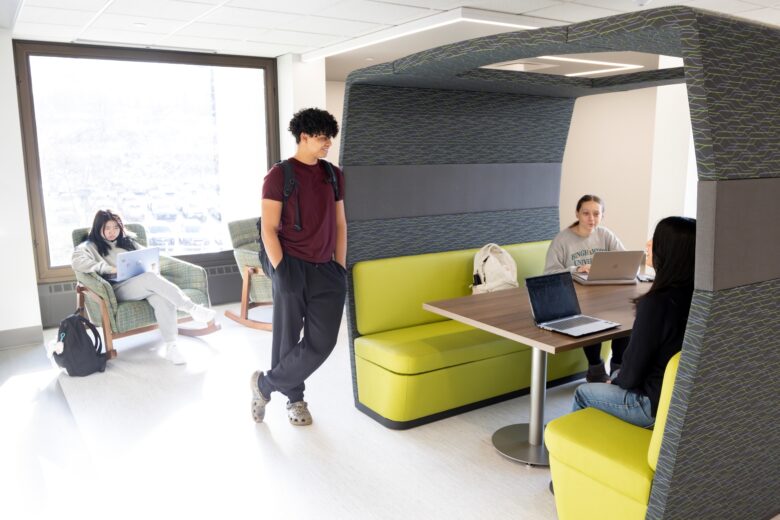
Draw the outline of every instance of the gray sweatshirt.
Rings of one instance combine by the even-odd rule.
[[[108,242],[109,246],[109,253],[104,257],[100,255],[95,244],[87,240],[76,247],[72,255],[72,268],[78,272],[94,272],[100,274],[106,274],[110,272],[112,267],[115,268],[117,264],[116,258],[119,253],[126,252],[126,250],[116,246],[116,242]],[[137,249],[144,248],[139,243],[133,242]]]
[[[568,270],[575,271],[577,267],[591,263],[595,252],[602,251],[625,250],[624,246],[613,232],[606,228],[599,225],[589,237],[580,237],[570,228],[563,229],[553,240],[547,252],[544,273],[546,274]]]

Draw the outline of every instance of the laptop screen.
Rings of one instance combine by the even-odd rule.
[[[552,274],[526,278],[526,285],[534,317],[537,324],[577,315],[581,313],[572,278],[570,272],[561,272]]]

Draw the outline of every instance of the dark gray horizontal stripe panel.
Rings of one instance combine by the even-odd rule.
[[[552,239],[559,230],[559,215],[557,206],[553,207],[490,212],[431,216],[351,222],[348,228],[348,264],[366,260],[474,248],[492,242],[503,244],[518,243]]]
[[[700,181],[698,187],[697,215],[696,288],[711,291],[727,289],[780,278],[780,244],[775,227],[780,220],[780,177],[765,179],[751,179],[720,181]]]
[[[348,195],[345,200],[347,218],[350,223],[354,221],[464,213],[472,213],[556,206],[559,202],[561,163],[525,163],[519,164],[402,165],[394,166],[355,166],[345,167],[345,175],[348,182]]]

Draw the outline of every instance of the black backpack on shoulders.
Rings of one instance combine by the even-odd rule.
[[[69,376],[86,376],[96,372],[104,372],[106,364],[106,355],[102,350],[102,340],[95,326],[77,312],[62,320],[58,331],[57,341],[63,343],[62,354],[53,353],[53,358],[58,365],[66,370]],[[92,332],[93,338],[88,335],[87,328]]]

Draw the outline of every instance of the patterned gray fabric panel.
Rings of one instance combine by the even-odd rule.
[[[780,409],[777,405],[780,386],[777,370],[780,365],[780,321],[777,316],[780,305],[780,279],[717,292],[695,291],[682,357],[647,515],[648,519],[686,519],[696,518],[739,519],[767,519],[780,512],[780,496],[777,492],[777,484],[780,480],[780,465],[777,460],[780,443]]]
[[[487,243],[508,244],[551,239],[559,230],[558,207],[551,207],[490,212],[416,217],[350,222],[348,229],[348,265],[365,260],[481,247]]]
[[[348,92],[349,103],[344,116],[348,120],[343,141],[342,162],[343,166],[395,164],[561,163],[574,103],[574,98],[546,98],[523,95],[399,88],[364,85],[353,85]]]
[[[698,25],[702,64],[705,99],[691,99],[691,103],[709,109],[697,111],[697,115],[707,115],[706,126],[709,132],[714,160],[713,169],[698,172],[700,179],[736,179],[770,177],[780,177],[780,88],[777,83],[780,72],[780,30],[724,18],[698,15]],[[696,124],[703,123],[697,117]]]
[[[536,164],[429,165],[359,166],[348,167],[345,174],[349,184],[349,197],[344,200],[348,221],[384,219],[392,218],[518,209],[524,208],[556,206],[559,202],[561,165],[557,163]]]

